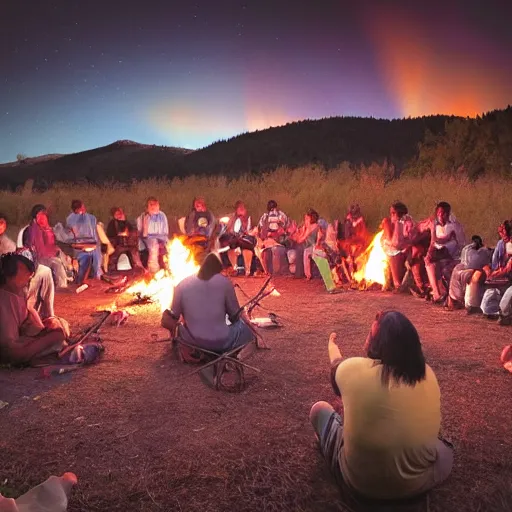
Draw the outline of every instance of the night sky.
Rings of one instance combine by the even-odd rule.
[[[18,153],[33,156],[49,153],[69,153],[108,144],[122,138],[144,143],[197,148],[226,137],[299,119],[346,115],[392,118],[437,113],[472,115],[512,104],[512,2],[508,0],[408,1],[248,0],[244,1],[212,0],[1,0],[0,9],[0,162],[13,161]]]

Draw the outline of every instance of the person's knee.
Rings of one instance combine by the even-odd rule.
[[[475,272],[474,272],[471,278],[471,283],[481,285],[479,284],[483,284],[486,281],[487,277],[485,273],[481,271],[477,271]]]
[[[454,459],[454,451],[453,447],[446,445],[442,440],[438,440],[437,447],[437,458],[435,472],[436,484],[440,483],[446,479],[450,474],[452,470]]]
[[[315,403],[312,407],[310,411],[309,418],[311,423],[315,426],[318,424],[321,417],[327,411],[334,412],[334,408],[327,402],[323,401],[320,401]]]

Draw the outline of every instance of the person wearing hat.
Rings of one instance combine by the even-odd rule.
[[[66,268],[61,257],[61,252],[56,243],[55,235],[49,221],[47,210],[45,206],[41,204],[37,204],[32,208],[31,215],[31,221],[26,231],[26,240],[24,240],[24,245],[32,249],[35,253],[38,262],[50,268],[52,271],[56,288],[67,288],[68,284],[67,277]]]

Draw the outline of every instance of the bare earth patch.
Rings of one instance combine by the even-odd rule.
[[[431,494],[431,511],[511,511],[512,447],[510,404],[511,378],[499,364],[500,349],[510,341],[512,329],[458,312],[447,312],[410,297],[371,292],[349,292],[328,296],[320,283],[283,279],[275,282],[282,297],[268,297],[263,304],[281,316],[285,328],[261,332],[272,350],[259,352],[249,361],[263,371],[258,375],[248,372],[249,387],[241,394],[218,393],[205,386],[197,375],[190,376],[191,368],[170,359],[169,344],[152,341],[152,333],[166,339],[167,332],[159,328],[160,310],[154,305],[138,306],[125,327],[106,327],[101,331],[107,350],[100,364],[43,382],[37,369],[0,371],[0,399],[10,403],[0,411],[0,484],[16,496],[51,475],[73,470],[80,481],[70,503],[70,511],[342,511],[336,487],[320,457],[308,418],[310,406],[320,398],[333,402],[326,349],[329,332],[336,330],[344,356],[361,355],[364,339],[377,310],[394,307],[407,315],[418,328],[428,361],[438,376],[442,392],[443,434],[456,444],[456,460],[451,480]],[[91,314],[96,306],[110,304],[114,298],[99,285],[80,295],[57,295],[56,312],[67,318],[75,329],[91,324]],[[262,281],[239,279],[239,284],[249,295],[256,292]]]

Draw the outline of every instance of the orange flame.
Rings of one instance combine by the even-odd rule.
[[[374,283],[385,285],[386,281],[386,272],[388,265],[387,257],[383,249],[381,241],[383,235],[383,231],[380,231],[374,238],[368,247],[362,255],[358,257],[356,261],[358,269],[354,274],[354,279],[359,283],[365,281],[367,285]]]
[[[141,295],[150,296],[154,301],[159,303],[162,311],[170,307],[173,297],[174,288],[184,279],[192,275],[197,274],[199,266],[194,259],[192,251],[184,245],[180,238],[174,238],[172,241],[168,242],[167,247],[168,253],[167,268],[159,271],[154,275],[150,282],[141,281],[128,288],[127,293],[135,294],[140,293]]]

